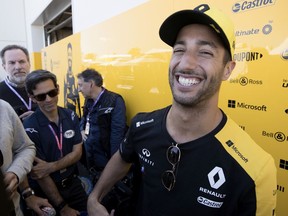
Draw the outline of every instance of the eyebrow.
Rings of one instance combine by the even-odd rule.
[[[197,45],[202,46],[207,45],[213,48],[217,48],[217,45],[213,42],[208,41],[204,40],[198,40],[196,43]],[[176,41],[174,45],[174,46],[179,45],[185,45],[185,42],[183,41]]]

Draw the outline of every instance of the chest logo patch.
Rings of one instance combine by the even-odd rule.
[[[73,130],[68,130],[64,133],[64,137],[68,139],[74,137],[75,133],[75,131]]]
[[[224,173],[222,168],[217,166],[208,174],[208,176],[209,182],[211,187],[215,189],[217,189],[222,186],[225,182],[226,181]]]

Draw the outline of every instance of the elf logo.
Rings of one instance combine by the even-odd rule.
[[[248,10],[256,9],[268,6],[274,5],[276,1],[277,0],[254,0],[250,1],[244,1],[238,2],[233,5],[232,10],[234,13],[243,12],[250,11]]]

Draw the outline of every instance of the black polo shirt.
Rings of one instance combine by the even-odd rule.
[[[59,160],[61,157],[61,152],[58,147],[56,138],[53,133],[49,125],[52,126],[59,140],[60,136],[60,125],[62,125],[62,132],[63,136],[62,147],[62,151],[63,157],[68,154],[72,152],[73,146],[82,142],[82,138],[79,125],[79,121],[77,115],[71,110],[60,107],[58,107],[59,121],[59,125],[49,121],[47,117],[44,115],[40,109],[38,109],[27,119],[23,123],[26,131],[31,140],[35,143],[36,149],[37,150],[36,155],[39,158],[47,162],[51,162]],[[76,163],[66,169],[52,173],[51,176],[55,182],[57,182],[75,173],[76,169]]]

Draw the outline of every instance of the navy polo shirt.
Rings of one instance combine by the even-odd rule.
[[[53,132],[50,127],[51,126],[57,135],[59,141],[60,139],[60,125],[62,125],[62,151],[63,157],[68,154],[72,152],[73,146],[82,142],[82,138],[80,130],[78,116],[71,110],[60,107],[58,107],[59,125],[57,125],[53,122],[50,122],[46,116],[42,112],[39,108],[28,118],[23,122],[26,132],[30,138],[35,144],[37,152],[36,151],[36,156],[41,159],[47,162],[51,162],[59,160],[61,157],[61,152],[58,146],[56,137],[54,136]],[[60,171],[55,172],[50,175],[56,183],[57,182],[75,173],[76,171],[76,164],[75,164]]]

